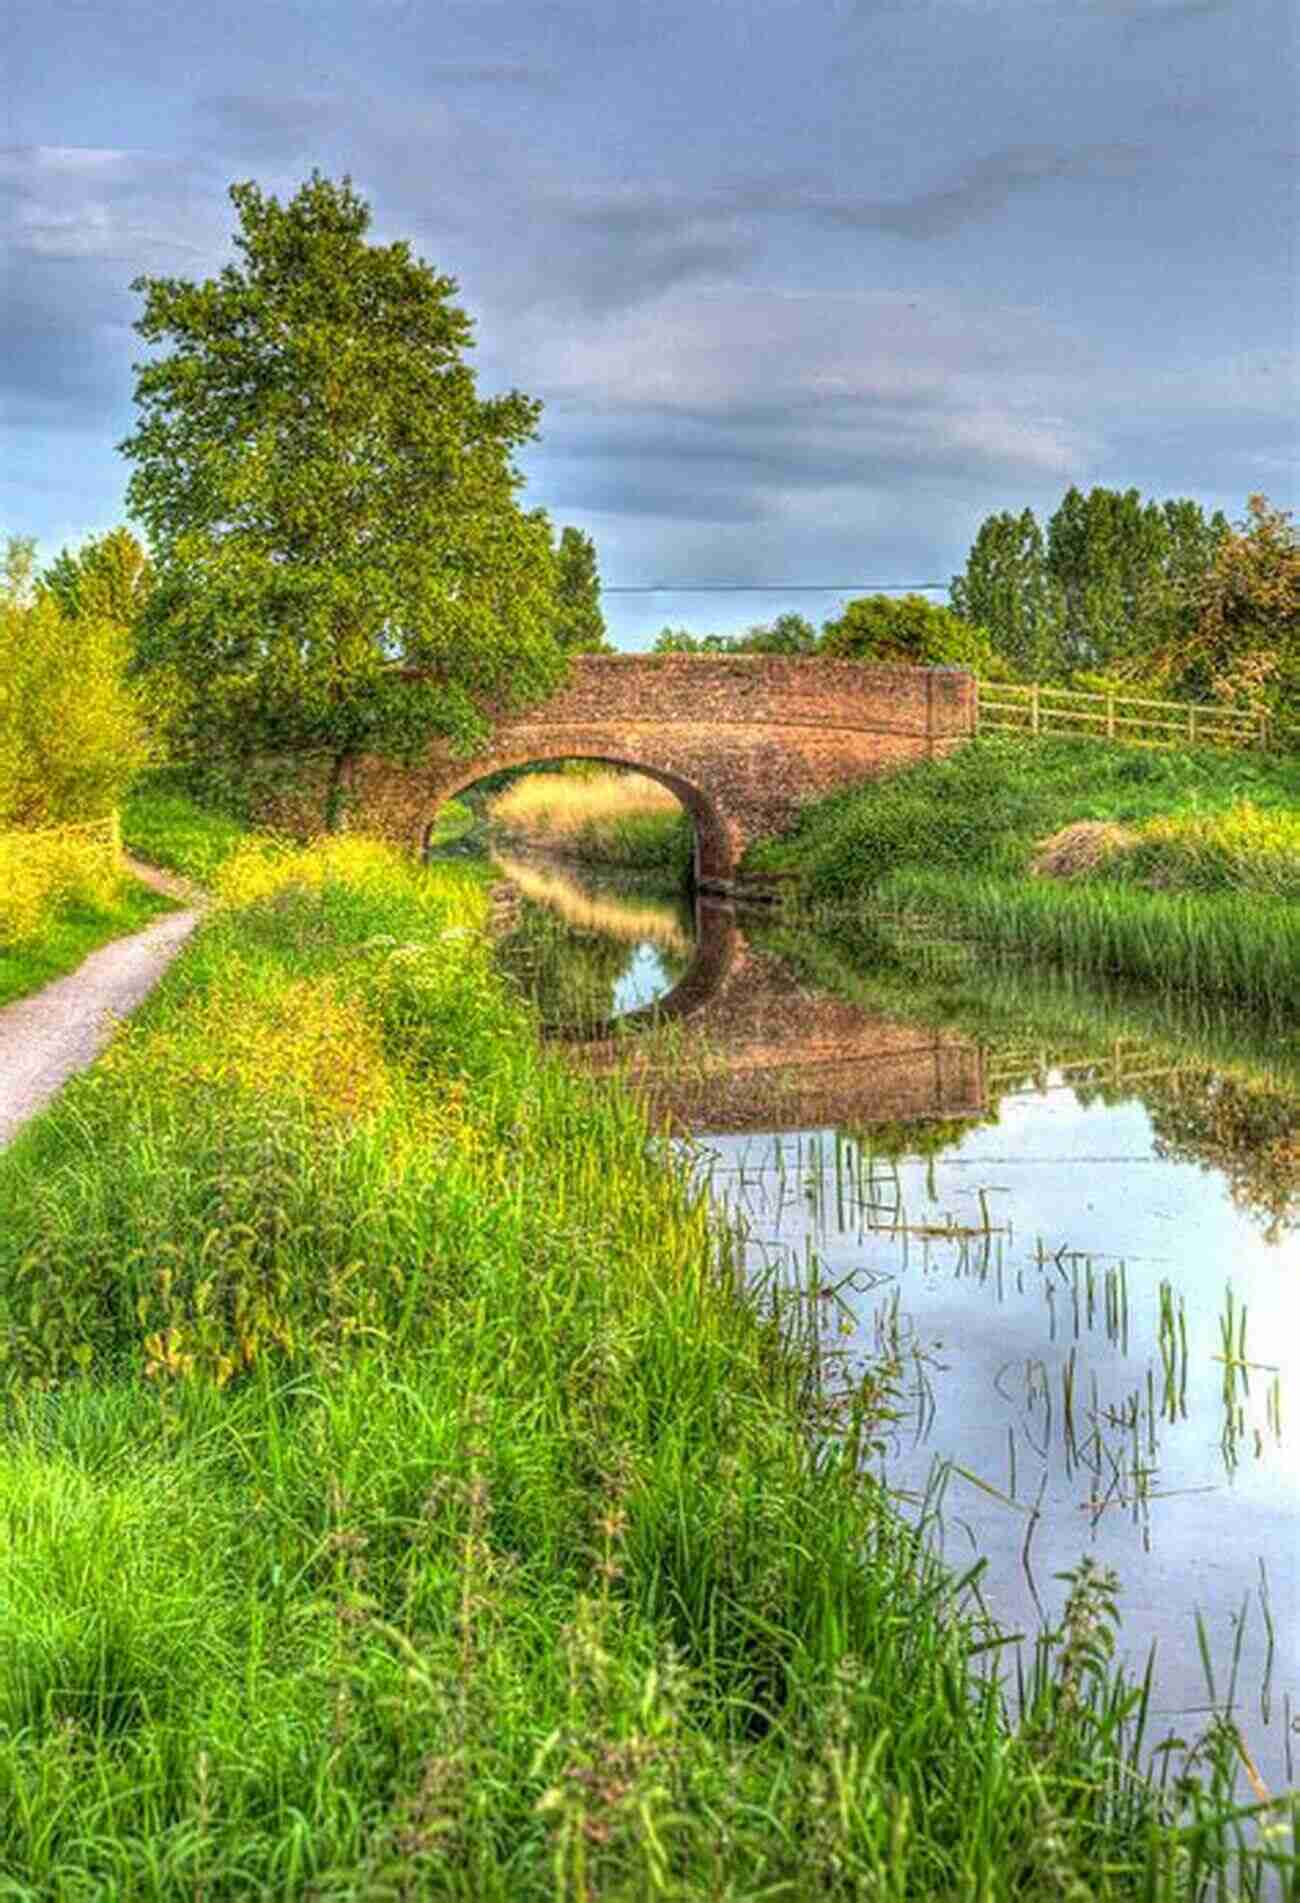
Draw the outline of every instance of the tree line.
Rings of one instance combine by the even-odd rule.
[[[860,596],[818,629],[801,614],[785,614],[736,636],[694,635],[684,628],[664,627],[654,644],[658,652],[811,655],[970,668],[984,679],[1034,680],[1086,688],[1120,688],[1157,697],[1216,702],[1300,721],[1300,543],[1289,515],[1258,495],[1249,498],[1245,519],[1236,525],[1187,498],[1144,501],[1137,489],[1069,489],[1043,529],[1031,510],[992,514],[981,524],[962,573],[953,577],[946,607],[917,594]]]

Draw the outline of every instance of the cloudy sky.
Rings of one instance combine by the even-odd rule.
[[[478,330],[474,359],[483,391],[516,386],[543,400],[542,441],[525,453],[526,500],[594,536],[604,583],[781,583],[755,594],[607,594],[605,614],[619,646],[645,646],[665,623],[726,632],[794,607],[820,622],[844,596],[793,592],[792,583],[862,586],[948,581],[986,513],[1029,505],[1047,514],[1072,481],[1194,497],[1237,518],[1252,490],[1297,506],[1297,22],[1294,0],[445,0],[116,0],[9,0],[0,132],[4,415],[0,532],[35,534],[41,559],[123,519],[128,466],[113,447],[133,426],[135,275],[209,276],[231,257],[230,182],[248,177],[285,199],[315,168],[351,179],[373,208],[375,241],[401,238],[454,278]]]

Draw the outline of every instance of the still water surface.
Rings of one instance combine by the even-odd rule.
[[[739,1223],[752,1273],[809,1298],[830,1382],[882,1361],[894,1369],[894,1419],[881,1430],[880,1474],[962,1571],[984,1555],[980,1591],[999,1621],[1028,1640],[1061,1613],[1064,1573],[1087,1554],[1121,1581],[1121,1654],[1137,1675],[1156,1646],[1151,1738],[1198,1736],[1211,1703],[1231,1705],[1260,1779],[1272,1792],[1295,1784],[1300,1725],[1300,1051],[1286,1031],[989,965],[970,948],[919,946],[857,926],[822,932],[708,906],[692,910],[672,892],[529,861],[497,861],[517,898],[498,956],[584,1063],[607,1069],[618,1021],[636,1021],[641,1086],[673,1123],[719,1204]],[[682,1006],[666,1055],[639,1028]]]

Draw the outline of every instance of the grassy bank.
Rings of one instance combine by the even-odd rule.
[[[538,774],[520,779],[488,804],[489,825],[510,840],[592,864],[674,872],[683,871],[690,862],[694,835],[690,818],[668,788],[642,774],[605,772],[584,775]]]
[[[112,940],[140,930],[159,915],[179,908],[176,902],[156,892],[129,875],[124,875],[116,896],[98,901],[82,897],[59,904],[32,938],[0,945],[0,1006],[36,992],[50,982],[75,970],[89,954]]]
[[[350,839],[296,855],[235,854],[213,878],[222,901],[106,1055],[0,1158],[0,1291],[6,1376],[0,1507],[0,1872],[12,1897],[450,1896],[476,1899],[1195,1896],[1216,1880],[1251,1895],[1292,1857],[1291,1835],[1238,1851],[1228,1798],[1236,1746],[1224,1722],[1163,1798],[1133,1774],[1143,1704],[1108,1676],[1106,1592],[1079,1577],[1056,1640],[1040,1648],[1020,1719],[979,1669],[1000,1656],[968,1595],[926,1556],[856,1460],[889,1398],[876,1370],[827,1418],[816,1391],[807,1315],[761,1309],[736,1288],[727,1238],[628,1096],[581,1081],[538,1047],[532,1020],[495,979],[481,933],[482,886],[453,870],[423,876],[381,849]]]
[[[798,895],[817,905],[900,910],[944,926],[971,930],[991,943],[1093,970],[1219,993],[1293,1012],[1300,980],[1300,756],[1144,751],[1103,743],[1037,742],[983,736],[955,753],[809,804],[792,833],[751,848],[744,871],[796,873]]]

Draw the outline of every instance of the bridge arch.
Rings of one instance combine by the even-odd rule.
[[[688,809],[695,825],[697,877],[706,888],[728,889],[749,841],[788,829],[804,802],[859,780],[958,748],[975,729],[976,687],[973,676],[958,669],[868,665],[853,661],[749,655],[582,655],[572,660],[567,681],[547,702],[501,715],[481,755],[457,759],[444,742],[434,742],[417,764],[405,766],[373,756],[355,756],[347,766],[357,824],[423,852],[430,822],[443,800],[494,770],[558,759],[593,759],[633,768],[667,785]]]
[[[694,868],[696,881],[727,878],[730,873],[729,843],[723,815],[705,788],[673,769],[629,753],[574,751],[566,743],[538,740],[473,761],[459,777],[440,785],[422,832],[421,851],[426,853],[438,810],[443,804],[479,781],[506,770],[536,766],[555,761],[582,760],[635,772],[666,787],[677,799],[691,819],[694,832]]]

